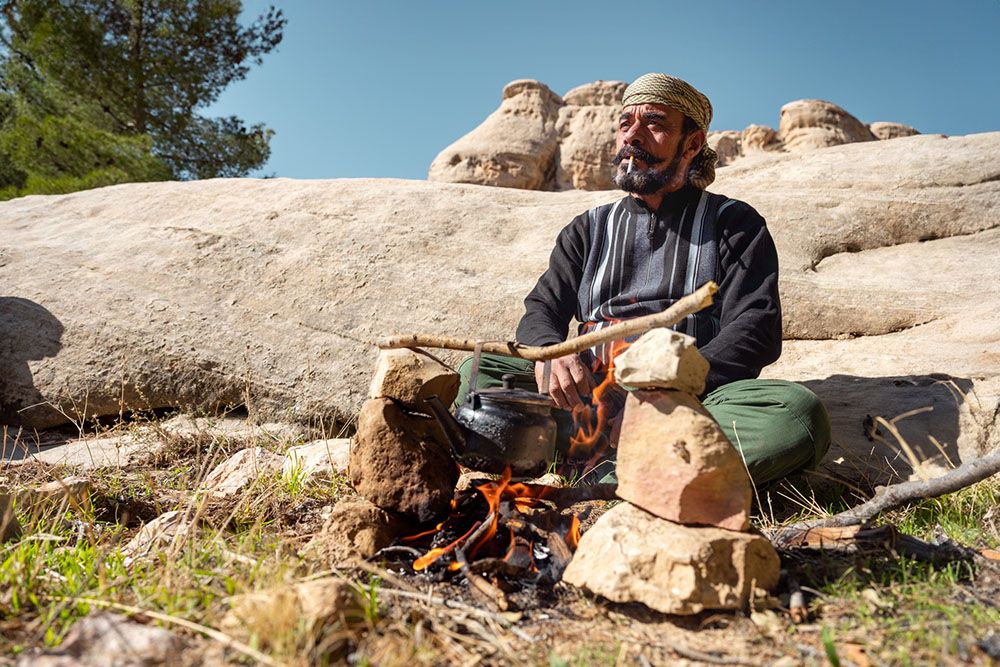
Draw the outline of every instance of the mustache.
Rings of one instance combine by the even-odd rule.
[[[613,161],[613,165],[617,166],[624,160],[632,156],[643,161],[648,165],[659,164],[665,160],[656,156],[638,147],[625,145],[619,150]]]

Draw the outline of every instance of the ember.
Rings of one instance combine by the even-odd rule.
[[[556,503],[546,498],[551,493],[565,490],[552,487],[511,481],[509,468],[500,479],[482,484],[474,488],[457,492],[449,516],[433,529],[404,539],[408,545],[424,547],[427,551],[412,562],[413,570],[441,578],[460,570],[473,586],[499,606],[504,607],[502,588],[513,581],[538,584],[552,584],[559,581],[579,541],[580,520],[575,514],[562,514]]]

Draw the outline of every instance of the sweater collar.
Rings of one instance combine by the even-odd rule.
[[[689,184],[674,192],[665,194],[658,209],[654,211],[643,201],[629,194],[625,198],[626,209],[632,212],[654,213],[659,217],[678,213],[694,199],[702,191]]]

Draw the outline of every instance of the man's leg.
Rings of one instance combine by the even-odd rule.
[[[828,450],[831,437],[830,421],[827,411],[815,394],[801,385],[783,380],[749,379],[731,383],[718,388],[705,397],[703,404],[744,458],[754,483],[758,488],[801,469],[814,468]]]
[[[515,387],[530,391],[537,392],[537,386],[534,373],[534,362],[510,356],[482,353],[480,359],[479,371],[476,382],[476,389],[484,389],[502,386],[502,375],[511,374],[515,379]],[[473,361],[473,357],[468,357],[461,363],[457,369],[461,379],[460,389],[454,405],[463,403],[468,393]]]

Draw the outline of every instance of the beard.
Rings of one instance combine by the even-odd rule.
[[[616,168],[614,178],[615,184],[624,191],[634,194],[645,195],[656,193],[672,180],[676,173],[682,156],[681,143],[679,143],[672,159],[668,165],[660,170],[655,166],[665,161],[642,149],[634,146],[623,146],[612,162]],[[649,165],[645,169],[633,168],[632,173],[627,172],[627,168],[620,165],[631,155]]]

